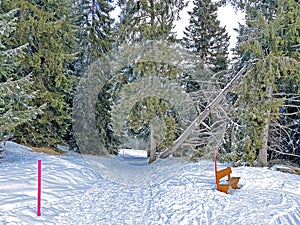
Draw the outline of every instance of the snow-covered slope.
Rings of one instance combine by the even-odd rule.
[[[300,224],[300,176],[275,171],[264,168],[251,168],[245,167],[233,168],[233,175],[241,176],[240,184],[242,188],[229,195],[216,191],[213,165],[213,161],[203,161],[196,163],[188,162],[172,158],[157,161],[150,165],[147,164],[147,159],[123,159],[119,157],[104,158],[96,157],[83,157],[75,153],[71,153],[66,156],[55,156],[38,153],[30,152],[28,148],[9,142],[6,151],[2,153],[3,157],[0,161],[0,224],[67,224],[102,224],[204,224]],[[37,177],[37,159],[42,159],[42,216],[38,217],[36,213]],[[227,165],[218,164],[218,169],[222,168]]]

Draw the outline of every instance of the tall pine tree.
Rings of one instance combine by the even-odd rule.
[[[72,7],[70,0],[56,1],[31,1],[20,0],[16,1],[9,1],[11,6],[15,6],[19,8],[18,21],[16,25],[16,30],[10,39],[10,46],[14,47],[28,43],[28,49],[24,59],[20,65],[19,70],[26,74],[32,74],[35,89],[39,90],[37,97],[34,103],[37,107],[46,104],[43,115],[39,116],[34,120],[20,126],[16,135],[21,141],[34,145],[43,145],[52,146],[56,144],[65,142],[69,134],[71,122],[70,106],[71,96],[74,80],[72,77],[73,71],[69,69],[70,64],[76,59],[76,49],[74,49],[75,37],[74,38],[75,30],[71,23],[70,18]]]
[[[222,70],[226,70],[228,66],[228,56],[229,36],[226,31],[225,27],[221,27],[220,22],[217,18],[217,12],[218,8],[217,5],[210,0],[194,0],[193,2],[194,6],[193,11],[189,12],[190,18],[189,25],[184,32],[183,42],[184,46],[193,51],[200,56],[203,61],[212,71],[217,72]]]
[[[113,10],[112,0],[81,0],[76,8],[79,12],[80,18],[78,25],[80,26],[79,31],[81,53],[77,63],[81,64],[81,68],[83,68],[85,73],[89,66],[90,66],[98,60],[113,48],[114,39],[112,35],[113,24],[114,20],[111,15]],[[96,114],[97,124],[101,139],[105,142],[105,147],[109,148],[110,144],[110,131],[109,127],[110,117],[110,96],[108,92],[109,84],[103,86],[103,90],[99,90],[98,101],[96,105],[97,110]]]
[[[111,16],[111,14],[114,8],[112,7],[113,0],[73,0],[77,3],[74,6],[75,13],[73,15],[75,23],[78,27],[78,32],[77,34],[79,41],[82,57],[80,58],[84,68],[85,68],[111,49],[113,44],[112,27],[114,20]]]
[[[39,110],[31,104],[37,92],[32,89],[32,83],[31,78],[29,75],[22,77],[18,74],[17,68],[24,56],[27,46],[26,44],[13,48],[8,48],[6,42],[15,30],[18,10],[6,11],[6,7],[3,6],[0,0],[0,73],[0,140],[5,132],[14,134],[16,127],[20,126],[36,117],[39,111]]]
[[[284,103],[286,96],[290,94],[286,92],[289,89],[294,89],[294,93],[299,91],[300,84],[299,63],[299,38],[299,17],[300,12],[299,8],[300,4],[294,0],[277,0],[275,1],[265,2],[250,1],[245,3],[246,11],[246,24],[241,31],[237,48],[237,52],[243,57],[243,61],[247,62],[251,61],[246,77],[240,88],[240,95],[238,101],[238,106],[241,111],[241,115],[247,122],[245,133],[244,148],[245,152],[255,155],[257,154],[257,161],[258,165],[267,166],[268,154],[272,150],[272,145],[277,143],[272,142],[271,136],[272,126],[280,114],[279,110]]]
[[[113,1],[111,0],[73,0],[74,8],[73,19],[78,28],[76,34],[78,41],[78,58],[73,65],[77,75],[82,77],[83,83],[88,81],[84,79],[91,74],[90,70],[102,62],[106,61],[102,58],[113,48],[115,39],[112,34],[114,20],[111,15],[114,8],[112,5]],[[98,90],[93,90],[98,93],[98,100],[96,104],[96,111],[94,114],[94,108],[89,114],[92,118],[96,118],[97,128],[99,132],[100,136],[98,134],[92,134],[91,136],[97,136],[101,140],[102,145],[98,148],[108,148],[102,152],[95,149],[89,149],[84,143],[90,142],[83,136],[88,134],[90,132],[95,132],[91,128],[87,133],[84,129],[80,131],[81,123],[86,117],[86,108],[88,107],[84,101],[78,102],[78,98],[87,94],[81,92],[90,92],[81,87],[82,83],[77,89],[77,93],[74,101],[73,116],[77,118],[73,122],[73,127],[79,149],[83,152],[93,154],[99,154],[106,153],[108,149],[112,151],[112,142],[110,136],[110,130],[109,126],[110,118],[110,109],[111,99],[109,91],[110,84],[103,84]],[[107,78],[105,75],[99,78],[99,79],[105,83]]]
[[[185,1],[181,0],[168,1],[158,0],[128,0],[130,1],[119,0],[117,5],[121,8],[121,12],[119,18],[120,19],[117,31],[118,39],[120,43],[124,42],[122,41],[129,42],[145,40],[160,40],[162,39],[167,40],[167,39],[171,40],[175,38],[174,34],[172,31],[175,22],[179,17],[179,13],[186,5]]]
[[[118,0],[118,6],[122,9],[119,18],[119,22],[116,28],[116,37],[118,37],[118,45],[126,43],[145,43],[150,40],[154,41],[147,44],[150,48],[149,51],[151,52],[155,45],[155,41],[170,40],[174,39],[174,35],[172,32],[175,20],[179,18],[179,13],[187,4],[182,0],[169,1],[153,0],[128,0],[130,1]],[[148,96],[150,98],[140,99],[135,108],[132,109],[130,120],[132,124],[137,123],[137,121],[144,121],[144,124],[148,124],[148,131],[144,138],[149,135],[151,140],[151,157],[150,162],[155,159],[156,143],[155,137],[158,133],[157,128],[164,122],[161,116],[158,124],[157,120],[155,112],[162,111],[163,104],[156,104],[160,102],[160,98],[154,94],[154,96]],[[126,65],[126,70],[124,67],[123,83],[121,86],[134,81],[146,79],[147,76],[154,77],[161,73],[163,77],[171,75],[168,71],[170,66],[164,62],[156,61],[161,59],[151,59],[138,61],[132,65]],[[148,110],[144,110],[142,115],[138,114],[138,106],[142,107],[141,104]],[[141,70],[139,74],[133,72],[136,70]],[[174,134],[174,125],[171,130]],[[133,129],[137,131],[142,132],[140,129]]]

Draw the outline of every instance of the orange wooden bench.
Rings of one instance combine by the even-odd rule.
[[[239,189],[238,184],[240,177],[231,177],[230,175],[232,172],[231,167],[227,167],[227,168],[217,171],[216,172],[216,178],[217,190],[225,193],[228,194],[228,191],[231,186],[234,189]],[[227,182],[225,183],[220,183],[220,180],[227,175]]]

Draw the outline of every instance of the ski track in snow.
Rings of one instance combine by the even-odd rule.
[[[74,154],[67,156],[51,156],[43,154],[33,153],[24,150],[17,153],[12,157],[8,154],[3,156],[5,160],[0,165],[0,224],[6,225],[49,224],[61,225],[81,224],[130,224],[134,225],[155,224],[205,224],[209,225],[228,224],[290,224],[294,225],[300,224],[300,176],[278,172],[262,168],[249,168],[245,167],[233,168],[233,175],[241,176],[240,184],[242,188],[227,195],[217,191],[215,186],[213,162],[209,161],[203,161],[196,163],[188,162],[173,158],[165,160],[158,160],[148,166],[146,159],[131,160],[123,160],[116,157],[112,158],[84,157]],[[37,159],[42,159],[42,217],[36,217],[36,181]],[[219,164],[219,170],[227,165]]]

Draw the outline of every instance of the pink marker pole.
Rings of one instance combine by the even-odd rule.
[[[214,151],[214,166],[215,174],[216,184],[218,184],[219,183],[217,177],[217,151],[215,146]]]
[[[41,160],[38,160],[38,186],[37,201],[37,216],[41,216]]]

